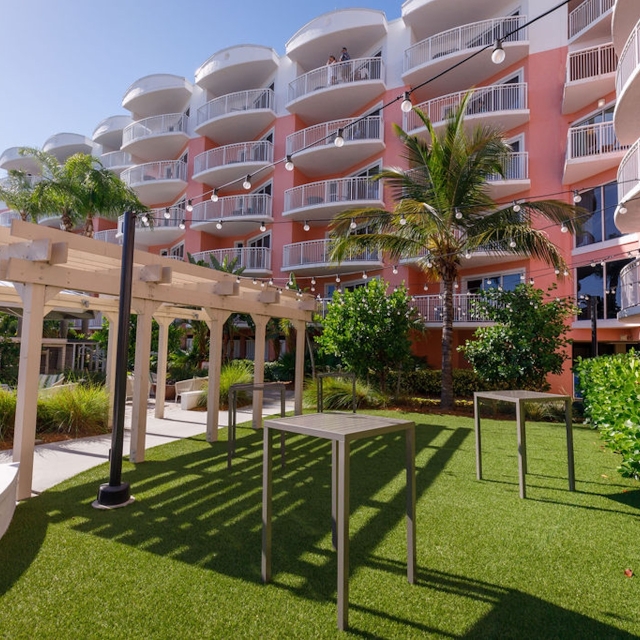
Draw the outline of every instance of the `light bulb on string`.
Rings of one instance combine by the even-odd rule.
[[[368,277],[368,276],[366,272],[364,272],[362,273],[362,277],[365,281]]]
[[[215,187],[210,197],[211,201],[213,202],[217,202],[219,198],[218,191],[217,187],[216,189]]]
[[[493,52],[492,50],[491,58],[492,62],[497,65],[503,63],[506,57],[505,51],[504,51],[501,38],[495,41]]]
[[[517,213],[521,211],[521,208],[520,204],[516,201],[514,201],[513,207],[513,211]]]
[[[315,285],[316,284],[316,280],[315,277],[312,277],[311,280],[311,285]]]
[[[306,233],[307,232],[310,230],[310,225],[309,227],[308,221],[305,220],[304,222],[303,229]]]
[[[515,248],[517,245],[515,240],[513,239],[511,239],[509,243],[509,247],[511,248]]]
[[[405,214],[401,214],[401,219],[400,217],[399,223],[402,227],[403,226],[407,224],[407,221],[404,215]]]
[[[574,190],[573,198],[573,202],[577,204],[577,203],[581,202],[582,198],[581,194],[577,191],[579,190]]]
[[[193,210],[193,206],[192,201],[193,200],[189,199],[185,208],[187,212],[192,212]]]
[[[428,291],[428,285],[425,283],[423,287],[424,292],[425,291]]]
[[[568,228],[565,223],[562,223],[560,230],[562,233],[566,233],[568,232]]]
[[[627,208],[624,203],[620,203],[618,207],[618,213],[623,215],[627,213]]]
[[[344,144],[343,132],[343,128],[338,128],[336,136],[334,139],[334,145],[339,148],[343,146]]]
[[[404,94],[404,98],[401,104],[401,110],[405,113],[407,113],[411,111],[413,106],[410,97],[410,92],[405,90]]]
[[[285,168],[288,171],[293,171],[294,167],[294,166],[291,155],[287,155],[286,157]]]
[[[398,271],[397,265],[393,265],[392,272],[395,275],[397,275]]]
[[[216,229],[221,230],[223,225],[221,220],[218,220],[216,223]]]
[[[357,223],[356,225],[355,219],[352,218],[349,226],[351,230],[355,230],[357,227]]]
[[[341,281],[341,280],[339,275],[336,275],[336,280],[335,278],[336,283],[340,283]]]
[[[455,210],[455,218],[459,220],[462,219],[463,215],[461,211],[457,208]]]
[[[264,223],[261,223],[259,228],[260,232],[264,232],[266,231],[266,227]]]
[[[186,227],[186,223],[184,219],[183,218],[179,224],[179,228],[182,230],[184,230]]]
[[[243,182],[243,184],[242,185],[245,190],[250,190],[252,185],[251,182],[251,178],[250,174],[248,174]]]
[[[168,220],[171,216],[170,208],[168,207],[166,207],[163,216],[164,214],[164,218]]]

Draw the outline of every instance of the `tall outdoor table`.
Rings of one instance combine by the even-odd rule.
[[[337,625],[340,630],[346,629],[348,622],[349,530],[350,442],[356,439],[400,431],[405,431],[406,479],[407,557],[407,576],[409,584],[415,583],[416,566],[415,481],[415,424],[410,421],[369,415],[328,412],[264,420],[263,460],[262,543],[262,577],[264,584],[271,580],[272,514],[272,470],[273,462],[272,431],[277,430],[330,440],[332,444],[332,517],[337,533]]]
[[[474,409],[476,452],[476,470],[478,480],[482,479],[481,438],[479,399],[494,400],[513,403],[516,408],[516,416],[520,497],[525,499],[526,495],[525,475],[527,471],[527,459],[525,421],[525,403],[563,402],[565,406],[565,416],[567,451],[568,476],[569,490],[575,491],[575,478],[572,427],[571,400],[570,396],[565,395],[519,390],[505,390],[503,391],[481,392],[474,392]]]

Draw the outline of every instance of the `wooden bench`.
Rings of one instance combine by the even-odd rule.
[[[208,377],[194,377],[194,378],[178,381],[175,384],[175,397],[176,403],[180,397],[180,400],[184,393],[194,391],[202,391],[208,383]]]
[[[186,391],[181,394],[180,401],[180,408],[183,410],[191,410],[196,408],[198,404],[198,401],[202,394],[202,390],[195,390],[191,391]]]

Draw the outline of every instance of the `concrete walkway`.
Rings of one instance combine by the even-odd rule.
[[[111,434],[106,435],[39,445],[35,447],[32,493],[36,495],[53,486],[88,469],[108,461],[109,450],[111,446]],[[165,419],[154,418],[154,402],[152,398],[149,402],[147,418],[146,449],[183,438],[205,433],[206,429],[206,411],[183,411],[178,404],[168,402],[165,406]],[[265,393],[263,415],[280,415],[280,398],[270,398]],[[130,403],[126,409],[125,419],[124,456],[128,455],[129,450],[131,407]],[[252,407],[248,406],[237,410],[237,424],[252,420]],[[12,462],[12,450],[0,451],[0,464]],[[293,411],[293,394],[287,393],[286,411]],[[226,426],[228,422],[228,414],[226,410],[220,412],[220,426]]]

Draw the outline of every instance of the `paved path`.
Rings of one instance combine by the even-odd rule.
[[[37,494],[85,470],[107,461],[112,436],[108,435],[37,445],[35,449],[32,493]],[[206,429],[206,411],[182,411],[179,404],[165,403],[165,419],[154,418],[154,405],[151,399],[148,409],[146,443],[146,449],[180,439],[204,433]],[[265,394],[263,415],[280,414],[280,398],[272,400]],[[130,403],[126,408],[125,423],[124,454],[128,456],[130,433],[129,429],[131,409]],[[252,420],[252,407],[238,408],[237,423]],[[0,451],[0,464],[12,461],[12,450]],[[220,426],[227,426],[228,414],[226,410],[220,412]],[[286,407],[287,411],[293,410],[293,397],[288,392]]]

